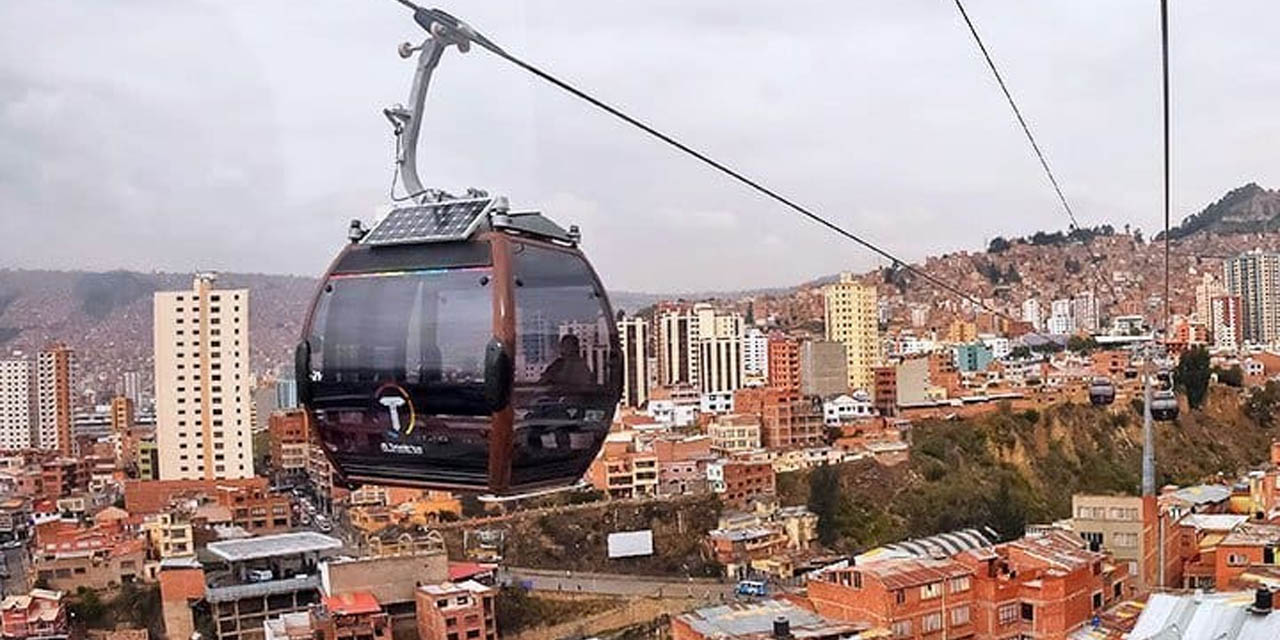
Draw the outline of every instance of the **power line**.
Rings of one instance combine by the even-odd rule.
[[[1080,227],[1069,204],[1058,182],[1019,108],[968,14],[960,0],[955,0],[955,4],[966,24],[1022,129],[1058,197],[1061,204],[1069,219],[1073,229]]]
[[[734,180],[798,213],[813,222],[859,245],[901,267],[908,272],[993,314],[1014,322],[1022,321],[990,305],[957,287],[901,259],[884,249],[719,161],[660,131],[638,119],[506,51],[464,23],[440,10],[417,7],[407,0],[396,1],[414,9],[416,22],[430,31],[430,22],[434,21],[460,31],[478,45],[545,81],[629,124],[726,175]]]
[[[1160,7],[1162,59],[1163,157],[1163,201],[1165,233],[1164,234],[1164,328],[1167,340],[1169,337],[1170,305],[1170,193],[1170,135],[1168,29],[1168,9],[1167,0],[1161,0]]]

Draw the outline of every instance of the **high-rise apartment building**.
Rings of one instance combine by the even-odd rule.
[[[123,385],[122,394],[133,403],[135,407],[140,406],[142,397],[141,392],[141,378],[139,372],[133,371],[128,371],[123,374]]]
[[[190,291],[156,292],[154,305],[155,385],[159,479],[238,479],[252,476],[251,411],[249,377],[248,290],[214,290],[214,274],[197,274]]]
[[[1211,304],[1212,299],[1227,294],[1226,289],[1222,284],[1213,274],[1206,272],[1202,274],[1201,282],[1195,288],[1196,320],[1212,327],[1212,313]]]
[[[1280,302],[1277,298],[1280,293],[1280,253],[1265,252],[1256,250],[1240,254],[1223,263],[1223,281],[1229,295],[1239,296],[1242,304],[1243,335],[1246,342],[1271,343],[1280,338]]]
[[[743,338],[743,374],[748,383],[758,384],[767,380],[769,368],[768,358],[769,352],[769,337],[758,328],[753,327],[747,330]]]
[[[647,369],[648,359],[649,322],[640,316],[624,317],[618,321],[618,332],[622,354],[622,372],[623,382],[622,405],[635,408],[644,406],[648,399],[648,387],[649,377]]]
[[[36,369],[37,417],[32,446],[39,449],[54,450],[65,456],[75,456],[72,428],[74,407],[73,389],[76,383],[77,367],[75,352],[62,343],[55,343],[38,353]]]
[[[112,432],[123,436],[127,436],[134,425],[135,410],[135,406],[132,400],[126,396],[117,396],[112,399],[110,407],[110,414],[111,428]]]
[[[783,389],[799,389],[800,382],[799,339],[779,331],[774,330],[768,337],[769,360],[768,385]]]
[[[1075,329],[1090,332],[1098,331],[1099,323],[1099,312],[1097,299],[1093,292],[1086,290],[1075,295],[1071,302],[1071,314]]]
[[[697,315],[688,309],[668,309],[659,311],[657,318],[657,338],[659,385],[668,386],[678,384],[697,384],[698,378]]]
[[[826,339],[844,344],[848,361],[848,384],[851,389],[870,390],[874,384],[873,367],[880,361],[880,345],[877,320],[877,294],[875,286],[861,284],[850,273],[842,273],[838,282],[824,287],[824,314]]]
[[[0,450],[16,450],[30,448],[32,440],[33,412],[32,414],[34,393],[32,364],[29,359],[19,356],[0,360]]]
[[[1215,347],[1221,349],[1235,350],[1241,347],[1243,343],[1243,320],[1241,300],[1239,296],[1222,295],[1211,299],[1209,322]]]
[[[697,319],[698,371],[697,379],[702,393],[729,392],[744,387],[743,364],[743,317],[736,313],[723,313],[706,304],[699,304],[694,306],[694,313]]]
[[[1041,308],[1038,300],[1034,298],[1029,298],[1022,303],[1022,320],[1031,324],[1032,328],[1036,331],[1043,331],[1043,317]]]

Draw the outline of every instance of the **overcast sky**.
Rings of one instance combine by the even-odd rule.
[[[306,2],[133,0],[0,3],[0,221],[6,237],[0,267],[251,271],[318,275],[342,243],[348,218],[372,218],[384,203],[392,174],[390,129],[379,110],[406,98],[413,64],[396,56],[397,43],[423,37],[407,12],[391,0],[313,0]],[[957,249],[978,249],[990,237],[1065,227],[1065,217],[952,3],[944,0],[811,2],[549,0],[468,2],[442,0],[441,5],[503,46],[744,171],[909,259]],[[422,149],[425,183],[457,191],[475,185],[583,228],[585,247],[610,288],[666,292],[785,285],[835,271],[876,266],[872,256],[484,52],[447,52],[430,95]],[[1067,0],[1036,2],[970,0],[968,8],[1044,147],[1082,224],[1130,223],[1152,232],[1160,224],[1157,2]],[[1278,2],[1176,2],[1172,13],[1175,219],[1187,215],[1245,181],[1280,187],[1280,51]]]

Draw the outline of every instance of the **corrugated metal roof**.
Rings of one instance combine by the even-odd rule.
[[[1254,613],[1249,609],[1254,597],[1252,592],[1235,592],[1195,595],[1153,594],[1129,636],[1129,640],[1184,640],[1197,639],[1228,640],[1273,640],[1280,637],[1280,611],[1263,614]]]
[[[264,558],[283,556],[338,549],[342,548],[342,542],[336,538],[315,532],[305,531],[264,536],[252,538],[212,542],[207,545],[207,550],[214,555],[228,562],[233,562]]]
[[[705,638],[718,638],[771,635],[775,618],[784,617],[789,621],[791,634],[797,638],[839,635],[853,635],[867,626],[830,620],[789,602],[769,599],[754,603],[736,603],[699,609],[678,617]]]
[[[992,542],[982,533],[975,529],[966,529],[957,531],[885,545],[885,549],[900,551],[916,557],[935,557],[939,555],[947,557],[951,557],[968,550],[992,546]]]

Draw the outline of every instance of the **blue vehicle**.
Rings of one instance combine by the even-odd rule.
[[[736,589],[736,594],[740,596],[756,596],[761,597],[769,595],[767,585],[763,581],[749,580],[743,580],[738,582]]]

